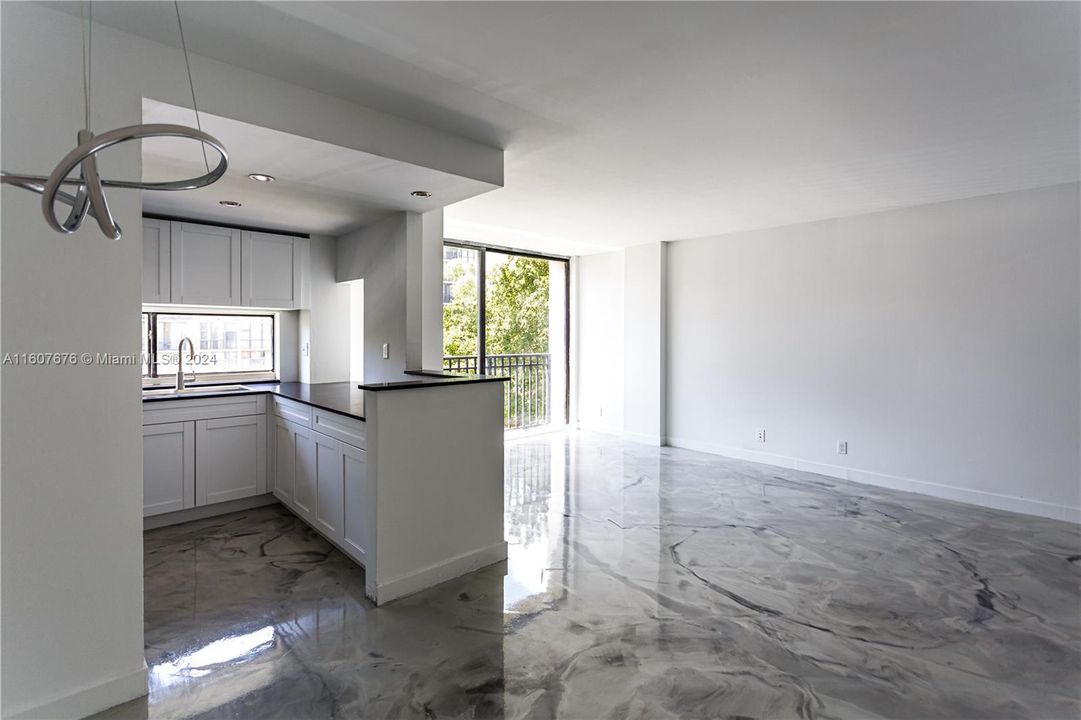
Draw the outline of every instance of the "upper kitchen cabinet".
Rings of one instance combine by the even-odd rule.
[[[147,303],[170,303],[171,297],[170,254],[171,250],[170,231],[170,222],[156,219],[143,218],[143,241],[142,302]]]
[[[237,306],[242,305],[241,284],[241,230],[175,221],[170,223],[171,231],[171,303],[194,305]]]
[[[307,238],[178,221],[143,218],[142,303],[300,309],[308,306],[309,242]]]
[[[302,291],[304,258],[308,240],[296,237],[244,230],[241,234],[241,288],[242,304],[246,306],[272,308],[295,309],[302,307]]]

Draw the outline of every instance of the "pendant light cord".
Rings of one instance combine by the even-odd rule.
[[[82,33],[82,75],[84,95],[84,117],[85,129],[89,131],[91,127],[91,78],[92,56],[92,3],[88,0],[86,4],[87,13],[84,15],[84,6],[80,2],[80,21]]]
[[[181,43],[185,61],[191,94],[193,107],[196,118],[197,128],[202,132],[200,117],[195,95],[194,87],[187,48],[184,33],[179,7],[178,0],[174,0],[174,7],[177,19]],[[208,172],[210,171],[209,164],[207,157],[205,143],[200,143],[204,159],[204,163]]]

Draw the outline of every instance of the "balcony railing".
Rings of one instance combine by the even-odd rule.
[[[487,355],[484,364],[484,374],[509,377],[510,381],[505,385],[504,400],[504,429],[522,429],[546,425],[551,422],[551,356],[547,353]],[[478,357],[473,356],[444,356],[444,371],[478,374]]]

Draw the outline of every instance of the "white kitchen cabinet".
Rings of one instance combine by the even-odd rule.
[[[295,446],[295,464],[293,501],[292,508],[297,514],[308,522],[312,522],[316,500],[316,451],[314,433],[309,429],[294,425],[293,434]]]
[[[296,451],[294,426],[290,423],[279,418],[275,418],[273,442],[273,463],[272,467],[273,487],[273,493],[278,499],[289,507],[293,507],[293,493],[295,474]]]
[[[365,563],[371,545],[371,534],[375,528],[374,507],[374,493],[369,483],[367,468],[367,452],[341,442],[342,509],[343,507],[341,544],[358,562]]]
[[[264,396],[228,396],[144,404],[144,492],[146,517],[271,493],[289,509],[362,565],[374,555],[374,489],[369,478],[366,451],[356,445],[366,443],[365,421],[275,396],[268,404]]]
[[[340,443],[334,439],[300,426],[294,426],[293,433],[295,440],[295,479],[293,499],[293,509],[304,519],[333,540],[340,540],[342,507]]]
[[[267,436],[265,415],[260,415],[196,420],[196,505],[201,506],[266,493]]]
[[[171,302],[177,304],[227,306],[238,306],[242,304],[241,285],[241,231],[237,229],[174,221],[170,224],[171,258]]]
[[[347,502],[363,502],[366,511],[370,506],[364,463],[365,452],[297,423],[275,417],[273,486],[275,495],[303,519],[335,543],[342,544],[347,542],[345,537]],[[360,560],[364,554],[363,528],[370,527],[369,520],[356,512],[351,513],[353,548]],[[350,485],[347,496],[346,483]]]
[[[250,231],[241,231],[241,279],[242,305],[254,307],[296,309],[301,307],[302,251],[306,247],[302,239],[284,235]]]
[[[342,464],[342,443],[322,434],[313,432],[315,444],[315,458],[316,500],[312,521],[317,529],[333,541],[342,542],[343,491]]]
[[[195,422],[188,421],[143,426],[143,492],[144,517],[191,508],[195,506]]]
[[[142,289],[142,303],[169,303],[171,299],[171,229],[170,222],[156,219],[143,218]]]

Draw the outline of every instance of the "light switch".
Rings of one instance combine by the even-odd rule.
[[[382,346],[382,355],[383,359],[389,359],[389,344],[385,342]]]

